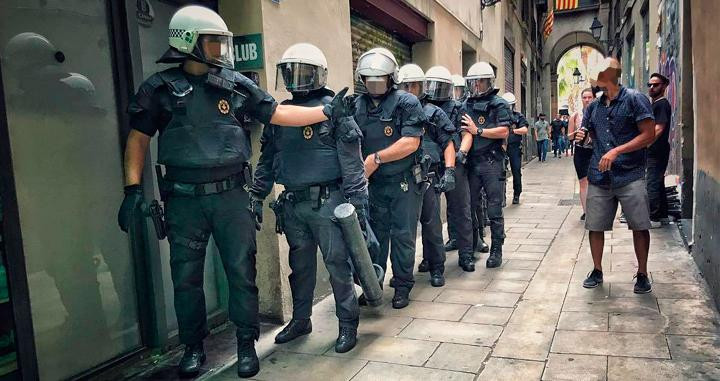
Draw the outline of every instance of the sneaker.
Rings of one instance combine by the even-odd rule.
[[[580,218],[581,221],[585,221],[586,217],[586,215],[584,212]]]
[[[588,275],[588,277],[584,280],[583,285],[584,288],[595,288],[599,286],[599,285],[603,283],[603,275],[602,271],[597,269],[593,269]]]
[[[637,273],[633,278],[637,280],[634,286],[634,294],[644,294],[648,293],[652,291],[652,287],[647,275],[642,273]]]
[[[651,220],[651,228],[654,229],[661,228],[662,226],[662,222],[660,221],[655,221]]]
[[[627,220],[624,213],[623,212],[619,218],[619,222],[623,224],[626,224],[627,222]]]

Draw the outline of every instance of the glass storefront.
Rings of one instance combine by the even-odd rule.
[[[14,322],[7,278],[7,263],[5,259],[4,238],[2,226],[3,226],[3,218],[2,199],[0,199],[0,377],[9,374],[17,369],[17,357],[15,341]]]
[[[38,369],[41,380],[66,379],[141,346],[133,265],[127,238],[117,227],[115,215],[122,198],[123,177],[107,8],[107,1],[67,0],[3,0],[0,4],[0,52],[7,118],[28,283]],[[0,373],[3,368],[4,353],[12,353],[12,346],[2,346],[12,334],[12,327],[0,326]],[[0,302],[4,299],[0,283]]]

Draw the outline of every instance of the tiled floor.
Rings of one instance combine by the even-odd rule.
[[[503,267],[491,270],[484,268],[485,253],[480,257],[475,273],[464,273],[457,266],[457,252],[448,253],[446,287],[431,288],[426,274],[418,274],[410,306],[400,311],[388,307],[391,289],[386,288],[387,304],[376,309],[363,308],[358,346],[351,352],[340,355],[332,351],[337,329],[332,296],[315,306],[312,334],[285,345],[273,345],[273,336],[280,328],[264,334],[258,345],[263,367],[255,379],[262,380],[650,380],[720,379],[720,342],[718,315],[707,295],[706,287],[692,259],[685,251],[675,225],[653,230],[649,268],[654,289],[652,294],[635,295],[632,290],[635,267],[631,232],[617,222],[615,231],[606,234],[605,282],[601,288],[590,290],[581,288],[582,279],[593,268],[586,235],[579,218],[582,213],[580,206],[558,206],[558,201],[576,198],[577,185],[571,158],[550,159],[545,163],[532,162],[523,170],[525,187],[521,206],[509,205],[505,210],[507,239]],[[237,380],[234,364],[228,363],[225,368],[205,375],[206,379]]]

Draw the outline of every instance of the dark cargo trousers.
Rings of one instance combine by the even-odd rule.
[[[403,288],[410,290],[414,284],[413,277],[416,243],[417,226],[423,193],[423,184],[415,184],[408,174],[407,190],[402,189],[400,181],[385,182],[381,179],[371,179],[369,186],[371,227],[375,233],[380,245],[378,257],[373,259],[373,263],[378,264],[386,271],[389,254],[393,272],[394,286],[397,290]]]
[[[511,170],[513,181],[513,196],[519,196],[522,192],[522,180],[521,176],[522,154],[522,149],[521,144],[517,143],[515,144],[508,144],[507,153]]]
[[[256,270],[256,250],[255,221],[248,208],[249,199],[247,193],[240,186],[225,192],[201,196],[187,196],[171,195],[166,203],[166,207],[170,248],[170,264],[174,290],[174,302],[178,323],[180,343],[191,345],[202,341],[208,334],[205,297],[203,288],[206,247],[211,234],[216,244],[227,276],[229,291],[229,319],[236,325],[238,339],[257,339],[259,334],[258,305],[258,290],[255,284]]]
[[[339,326],[357,328],[359,318],[359,309],[354,287],[350,257],[340,227],[331,220],[335,207],[342,203],[346,202],[341,190],[330,191],[328,199],[319,205],[317,200],[309,200],[297,202],[286,200],[284,204],[284,231],[290,248],[289,262],[292,272],[289,279],[293,300],[293,319],[309,319],[312,312],[314,290],[316,285],[317,259],[317,250],[319,245],[329,275],[336,306],[336,315],[339,320]]]
[[[505,199],[505,164],[500,151],[494,151],[496,154],[488,154],[472,158],[468,163],[470,169],[469,178],[471,198],[471,209],[476,212],[481,202],[481,188],[484,189],[487,201],[487,206],[486,210],[490,223],[491,239],[493,244],[503,244],[505,239],[504,228],[503,206]],[[482,220],[482,214],[478,212],[477,218]]]
[[[456,185],[454,190],[445,193],[447,204],[448,235],[450,239],[456,239],[458,252],[470,255],[474,252],[473,243],[473,233],[472,214],[470,208],[470,192],[467,167],[461,164],[456,166]]]
[[[437,174],[429,178],[431,179],[430,185],[425,192],[423,196],[422,205],[420,216],[422,242],[423,246],[423,259],[428,261],[430,271],[437,270],[444,271],[444,265],[446,257],[444,247],[442,232],[442,222],[440,218],[440,211],[439,194],[435,191],[434,186],[437,181]]]

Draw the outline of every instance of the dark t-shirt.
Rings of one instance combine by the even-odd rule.
[[[553,138],[557,138],[563,134],[563,129],[565,128],[565,124],[564,121],[558,119],[554,119],[551,123],[552,129],[552,134]]]
[[[663,131],[656,141],[648,148],[648,155],[654,155],[669,153],[670,148],[669,141],[670,124],[672,115],[671,105],[667,99],[664,97],[652,103],[652,109],[656,124],[660,124],[664,125]]]

